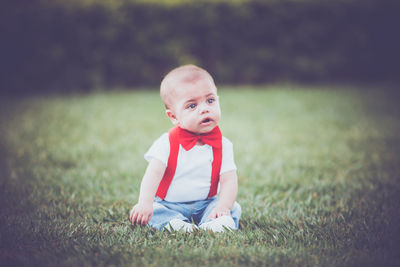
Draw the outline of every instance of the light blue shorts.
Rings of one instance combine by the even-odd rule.
[[[156,197],[153,206],[153,215],[148,224],[153,228],[160,229],[169,223],[173,219],[180,219],[191,224],[192,220],[196,225],[200,225],[211,219],[206,219],[215,207],[218,201],[218,196],[213,197],[205,200],[189,202],[169,202]],[[236,229],[238,229],[240,216],[241,216],[241,207],[236,201],[231,211],[231,215],[235,223]]]

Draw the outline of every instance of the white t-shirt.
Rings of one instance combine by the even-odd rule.
[[[185,202],[202,200],[207,199],[209,193],[211,182],[211,178],[213,155],[213,148],[206,144],[201,146],[196,145],[187,152],[180,144],[179,149],[176,171],[165,198],[166,201],[173,202]],[[168,133],[165,133],[156,140],[144,156],[149,163],[152,158],[160,160],[166,165],[167,165],[170,150],[170,146]],[[220,174],[230,171],[237,169],[234,161],[233,149],[233,145],[227,138],[223,137],[222,140],[222,160]]]

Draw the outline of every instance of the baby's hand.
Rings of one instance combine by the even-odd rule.
[[[151,218],[153,214],[153,203],[146,204],[138,203],[132,209],[130,213],[130,219],[133,225],[137,224],[146,225],[149,221]]]
[[[208,217],[208,218],[215,219],[222,216],[229,216],[230,214],[230,209],[222,207],[218,207],[218,206],[213,209]]]

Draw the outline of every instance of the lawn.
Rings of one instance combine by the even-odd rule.
[[[143,155],[155,139],[171,127],[156,90],[96,92],[89,94],[13,97],[1,97],[0,105],[0,265],[101,266],[119,265],[138,266],[202,265],[215,266],[260,265],[281,266],[399,266],[400,217],[400,110],[393,90],[380,86],[359,87],[353,86],[310,86],[283,86],[223,88],[219,91],[222,111],[221,130],[233,142],[239,179],[238,201],[243,211],[239,231],[231,233],[215,234],[200,231],[191,234],[159,232],[145,227],[132,227],[128,220],[129,210],[138,198],[140,182],[146,166]]]

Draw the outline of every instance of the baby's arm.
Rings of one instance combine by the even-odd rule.
[[[220,190],[218,203],[211,213],[210,212],[209,218],[215,218],[226,215],[230,215],[230,212],[233,206],[236,199],[238,188],[237,175],[235,170],[224,173],[220,175]]]
[[[131,222],[135,225],[136,223],[146,225],[152,216],[153,214],[153,203],[156,192],[165,171],[166,165],[161,161],[157,159],[152,159],[149,163],[141,183],[139,199],[137,204],[132,208],[130,215]]]

